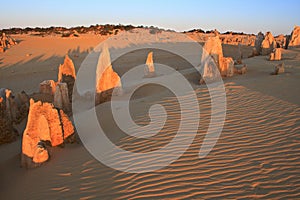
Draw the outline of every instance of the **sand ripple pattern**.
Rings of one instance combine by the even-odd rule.
[[[217,144],[209,155],[203,159],[199,159],[198,153],[210,120],[210,103],[208,91],[202,88],[197,91],[201,110],[201,120],[198,135],[189,149],[181,158],[163,169],[152,173],[137,174],[117,173],[114,178],[116,180],[115,189],[120,199],[162,198],[171,199],[204,199],[217,198],[221,199],[236,198],[266,198],[273,199],[277,198],[300,199],[300,144],[299,140],[300,126],[300,108],[287,102],[230,83],[226,83],[227,101],[227,115],[224,128]],[[154,140],[141,141],[128,138],[123,141],[126,148],[136,151],[145,151],[157,148],[173,137],[172,133],[176,131],[176,119],[180,118],[176,108],[176,99],[170,98],[163,101],[167,107],[169,120],[159,137]],[[155,159],[159,160],[165,158],[158,155]],[[141,117],[139,123],[144,123]]]
[[[153,172],[138,174],[134,174],[117,171],[103,165],[96,160],[81,146],[67,148],[62,150],[57,149],[59,156],[44,166],[35,170],[31,170],[21,181],[13,183],[16,188],[24,188],[8,197],[2,196],[4,199],[212,199],[300,199],[300,108],[293,104],[228,82],[226,86],[227,102],[227,115],[223,131],[214,149],[203,159],[199,159],[199,150],[207,130],[210,118],[210,100],[208,91],[204,88],[197,89],[201,118],[198,133],[189,149],[176,161],[169,166]],[[176,103],[176,98],[171,97],[162,99],[161,103],[165,105],[168,113],[168,120],[160,134],[145,140],[138,140],[131,137],[124,138],[119,145],[128,150],[139,152],[153,151],[169,142],[178,128],[179,108]],[[149,119],[143,116],[134,119],[140,124],[147,124]],[[163,160],[164,156],[158,155],[152,159]],[[27,185],[31,178],[36,185]],[[48,174],[46,180],[42,174]]]

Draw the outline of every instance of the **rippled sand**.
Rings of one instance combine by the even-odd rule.
[[[227,98],[227,112],[224,128],[216,145],[206,158],[199,159],[199,150],[208,127],[211,113],[210,97],[207,88],[195,84],[197,76],[193,73],[188,76],[196,91],[200,108],[200,123],[197,135],[190,147],[179,159],[168,166],[157,171],[139,174],[120,172],[105,166],[93,158],[81,144],[67,145],[64,149],[57,148],[50,161],[40,168],[29,170],[19,168],[20,141],[10,144],[0,146],[0,191],[2,199],[140,199],[144,198],[153,199],[246,199],[250,198],[273,199],[300,199],[300,193],[300,82],[300,53],[299,49],[284,51],[287,74],[276,76],[269,76],[274,64],[261,57],[250,58],[245,60],[249,68],[248,74],[225,79],[225,86]],[[149,118],[144,114],[152,103],[161,103],[167,110],[168,118],[163,130],[157,135],[149,139],[138,139],[122,135],[119,130],[112,121],[108,102],[97,107],[97,112],[101,123],[105,125],[106,134],[114,140],[120,147],[136,152],[146,152],[156,150],[170,141],[176,133],[180,116],[180,110],[176,98],[169,92],[161,88],[151,86],[138,91],[132,101],[131,109],[133,117],[138,124],[145,125],[149,123]],[[164,159],[164,155],[158,155],[154,158],[159,163],[160,159]],[[134,160],[119,160],[118,162],[131,162]],[[189,104],[189,95],[184,99]]]

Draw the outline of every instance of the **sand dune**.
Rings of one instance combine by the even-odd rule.
[[[20,168],[20,140],[13,143],[0,146],[0,194],[3,199],[157,199],[238,199],[256,198],[267,199],[300,199],[300,144],[299,140],[300,124],[300,103],[299,99],[300,67],[300,53],[299,49],[283,51],[283,60],[285,64],[287,73],[277,76],[268,75],[279,61],[269,62],[265,56],[256,57],[243,60],[250,68],[246,75],[224,79],[227,98],[227,112],[225,124],[221,135],[216,145],[207,157],[199,160],[199,150],[208,127],[211,113],[210,97],[206,87],[197,85],[197,75],[194,71],[184,74],[196,89],[197,96],[200,108],[200,124],[197,135],[190,147],[179,159],[168,166],[157,171],[139,174],[127,173],[114,170],[100,163],[89,154],[82,144],[67,145],[63,148],[54,149],[55,153],[51,160],[41,167],[36,169],[28,170]],[[56,78],[58,64],[62,62],[65,52],[80,47],[79,58],[71,54],[77,69],[86,54],[86,50],[95,42],[104,38],[82,38],[64,39],[66,43],[57,50],[55,48],[63,39],[59,38],[57,43],[51,44],[52,38],[33,38],[24,38],[20,44],[9,49],[8,54],[3,58],[0,70],[0,87],[8,87],[17,91],[23,89],[29,93],[37,90],[40,80]],[[160,133],[148,139],[138,139],[124,135],[115,124],[112,119],[108,102],[97,106],[97,112],[101,123],[107,131],[107,135],[122,148],[136,152],[147,152],[156,150],[170,141],[176,133],[180,117],[180,110],[176,98],[168,91],[160,87],[149,85],[136,92],[130,106],[132,117],[138,125],[145,125],[149,124],[149,118],[145,113],[152,104],[159,103],[165,106],[168,114],[167,122]],[[163,154],[152,158],[159,163],[169,155]],[[133,162],[138,164],[139,160],[116,160],[116,162]],[[227,51],[225,47],[224,54],[229,55],[234,49]],[[38,43],[47,40],[47,47]],[[161,59],[175,61],[164,55]],[[33,53],[31,57],[26,57],[26,53]],[[131,63],[125,63],[124,67],[130,67]],[[189,104],[188,94],[184,99]],[[70,41],[78,39],[78,44]],[[146,51],[140,53],[146,56]],[[29,47],[37,51],[28,50]],[[184,67],[178,70],[185,71]]]
[[[296,105],[229,82],[226,86],[228,109],[225,126],[217,144],[211,153],[205,159],[199,159],[198,155],[200,146],[207,128],[209,111],[208,107],[209,97],[207,90],[203,88],[197,90],[201,109],[201,123],[198,135],[189,149],[181,158],[167,167],[157,171],[141,174],[132,174],[116,171],[104,166],[92,158],[81,145],[73,146],[71,145],[64,149],[58,149],[60,155],[54,158],[46,165],[41,168],[28,171],[18,168],[18,160],[16,155],[2,163],[3,168],[13,165],[15,169],[5,170],[4,180],[15,180],[6,186],[1,193],[8,197],[28,197],[32,199],[61,197],[68,198],[79,198],[83,199],[96,198],[106,199],[115,198],[119,199],[130,198],[184,198],[259,198],[299,198],[299,192],[300,184],[299,179],[300,149],[298,136],[300,120],[300,108]],[[161,102],[170,106],[169,120],[159,137],[153,140],[138,141],[127,137],[120,140],[119,145],[129,150],[140,151],[154,150],[168,141],[173,137],[173,132],[177,127],[178,110],[170,103],[176,100],[172,98],[167,98]],[[147,118],[138,118],[139,123],[147,122]],[[157,160],[164,158],[158,155]],[[19,193],[12,192],[13,188]],[[6,187],[11,190],[5,191]]]

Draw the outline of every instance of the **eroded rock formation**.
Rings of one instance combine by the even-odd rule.
[[[300,47],[300,26],[295,26],[291,34],[291,37],[289,42],[288,47]]]
[[[283,34],[281,34],[276,37],[275,38],[276,44],[277,42],[277,47],[282,48],[286,48],[287,39],[286,38]]]
[[[40,83],[39,87],[39,91],[41,94],[45,94],[54,95],[56,87],[56,84],[54,80],[44,80],[44,81]]]
[[[68,90],[69,99],[70,101],[72,100],[72,96],[74,84],[76,79],[76,75],[75,68],[73,62],[69,57],[70,56],[66,55],[63,64],[59,66],[58,78],[58,82],[63,82],[67,84]]]
[[[269,55],[273,50],[273,49],[277,47],[276,41],[275,40],[271,32],[267,32],[265,35],[265,37],[263,41],[262,40],[261,49],[261,54],[264,55]]]
[[[213,31],[210,33],[205,33],[200,31],[194,30],[195,31],[190,31],[186,33],[188,36],[192,38],[198,42],[206,42],[210,37],[214,37],[218,35],[222,43],[223,44],[236,45],[241,44],[247,46],[254,46],[256,36],[254,35],[240,34],[232,33],[234,32],[224,33],[221,34],[217,31]]]
[[[0,98],[0,144],[2,144],[12,142],[16,140],[18,135],[18,133],[13,129],[13,125],[12,122],[7,115],[5,103],[4,99],[1,96]]]
[[[70,112],[71,110],[71,106],[69,98],[68,91],[67,83],[58,83],[56,87],[56,89],[54,95],[54,99],[53,103],[55,107],[59,109],[63,109],[66,112]]]
[[[218,76],[216,71],[214,68],[216,67],[219,71],[221,75],[222,76],[229,77],[233,75],[234,71],[234,62],[232,58],[230,57],[223,57],[223,54],[221,41],[217,35],[216,37],[212,37],[207,40],[203,48],[204,50],[202,56],[202,62],[203,70],[202,79],[200,80],[200,84],[206,81],[202,80],[204,79],[211,80],[216,78]],[[207,58],[208,55],[212,57],[215,63],[215,65],[208,59]]]
[[[272,71],[271,75],[276,75],[284,73],[285,71],[284,63],[282,63],[277,65],[276,65],[273,72]]]
[[[281,49],[279,48],[275,48],[272,53],[270,53],[269,59],[270,61],[277,60],[281,60]]]
[[[153,77],[157,74],[155,74],[155,70],[153,60],[153,52],[149,52],[147,57],[145,71],[145,77]]]
[[[40,84],[39,94],[34,94],[33,98],[40,101],[45,102],[53,103],[56,108],[62,109],[66,112],[69,113],[71,110],[71,101],[73,90],[74,85],[76,77],[76,74],[74,65],[72,61],[69,57],[70,56],[66,55],[63,64],[59,65],[58,74],[58,83],[53,80],[46,80],[41,83]]]
[[[104,46],[100,55],[98,61],[96,72],[96,104],[103,102],[101,99],[102,98],[104,93],[108,100],[109,100],[111,96],[114,89],[117,89],[116,95],[121,95],[122,93],[122,87],[121,80],[119,76],[113,69],[111,64],[110,55],[108,48]]]
[[[74,132],[74,128],[71,122],[67,116],[62,110],[58,110],[54,108],[53,104],[47,103],[43,103],[39,101],[35,102],[31,98],[30,103],[30,108],[26,128],[23,134],[22,145],[22,149],[21,166],[30,168],[38,166],[49,159],[49,153],[46,146],[47,142],[53,147],[63,144],[66,139],[71,136]]]
[[[221,60],[222,62],[223,54],[222,45],[220,40],[218,36],[214,37],[210,37],[205,43],[203,48],[207,54],[208,54],[213,58],[216,63],[217,66],[220,66]]]
[[[234,62],[232,58],[230,57],[222,57],[222,60],[219,68],[220,70],[221,76],[228,77],[229,77],[233,76],[234,72]]]
[[[255,55],[257,55],[261,54],[261,46],[264,39],[264,36],[262,32],[259,32],[256,37],[255,41],[255,45],[256,53]]]
[[[28,112],[29,104],[29,98],[25,92],[17,93],[17,95],[13,95],[11,91],[7,89],[1,87],[0,92],[0,144],[11,142],[15,140],[18,135],[17,131],[13,128],[14,123],[15,124],[19,124],[22,120],[26,118]]]
[[[17,44],[17,43],[12,37],[8,36],[4,33],[3,32],[0,40],[0,52],[4,52],[9,48],[12,46]]]

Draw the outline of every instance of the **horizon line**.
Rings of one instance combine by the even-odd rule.
[[[257,33],[256,33],[250,32],[252,33],[241,31],[229,30],[220,32],[217,28],[211,29],[204,29],[197,27],[192,28],[187,30],[184,30],[182,31],[170,28],[161,27],[156,25],[145,25],[141,24],[137,25],[131,24],[127,24],[117,23],[119,24],[113,23],[105,23],[101,24],[95,23],[97,24],[81,25],[54,25],[36,26],[32,25],[28,26],[17,26],[7,27],[3,28],[1,27],[0,31],[14,29],[24,29],[29,28],[33,29],[40,28],[65,28],[69,29],[81,27],[88,28],[92,26],[103,26],[107,25],[120,26],[132,26],[135,28],[151,28],[151,27],[165,30],[169,30],[182,33],[191,31],[196,30],[201,30],[206,32],[213,31],[217,30],[219,33],[223,34],[227,32],[238,33],[248,34],[248,35],[252,34],[256,35]],[[294,25],[292,28],[290,33],[288,34],[283,33],[277,34],[275,35],[277,36],[282,34],[285,35],[291,35],[292,32],[294,28],[298,26],[299,25]],[[271,32],[272,34],[272,31],[269,30],[265,32]],[[259,31],[258,34],[260,32],[264,33],[264,31]]]

